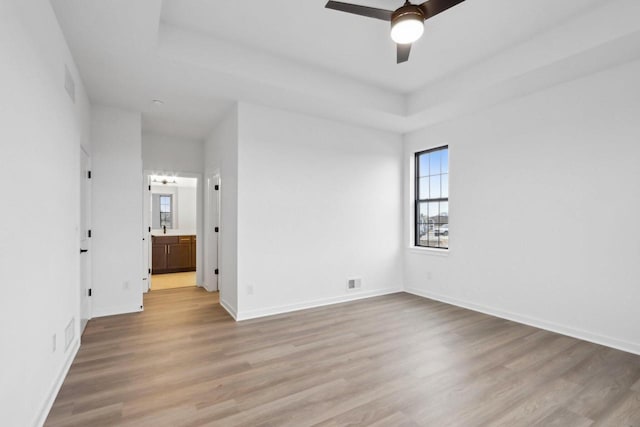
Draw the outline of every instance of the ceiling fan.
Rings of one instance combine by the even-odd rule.
[[[391,23],[391,38],[397,45],[397,64],[406,62],[409,58],[412,43],[419,39],[422,35],[424,31],[424,21],[464,1],[465,0],[428,0],[421,4],[415,5],[406,0],[404,5],[393,11],[329,0],[326,5],[326,8],[350,13],[372,18],[383,20]]]

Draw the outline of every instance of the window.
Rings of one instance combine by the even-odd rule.
[[[449,174],[448,165],[448,147],[447,146],[415,153],[415,246],[435,248],[448,249],[449,245],[448,197],[449,193],[448,178]]]
[[[172,195],[159,195],[159,206],[160,224],[160,228],[166,227],[167,228],[172,228]]]

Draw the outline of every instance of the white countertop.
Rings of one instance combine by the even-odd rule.
[[[165,234],[162,229],[155,229],[151,231],[151,235],[154,236],[169,236],[190,235],[196,235],[196,234],[195,230],[189,230],[167,229]]]

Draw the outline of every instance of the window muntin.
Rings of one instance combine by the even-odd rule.
[[[415,238],[415,246],[444,249],[449,249],[449,209],[448,204],[449,190],[448,179],[449,175],[448,154],[448,146],[437,148],[416,153],[415,158],[415,222],[414,226]]]

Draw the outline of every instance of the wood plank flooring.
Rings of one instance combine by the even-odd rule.
[[[206,291],[197,287],[153,292],[145,296],[145,312],[91,320],[83,338],[83,343],[45,425],[51,426],[379,426],[640,426],[640,357],[634,355],[407,294],[392,295],[237,323],[233,321]]]
[[[160,274],[155,274],[151,276],[151,290],[157,290],[170,289],[186,287],[196,287],[196,271],[186,272]]]

